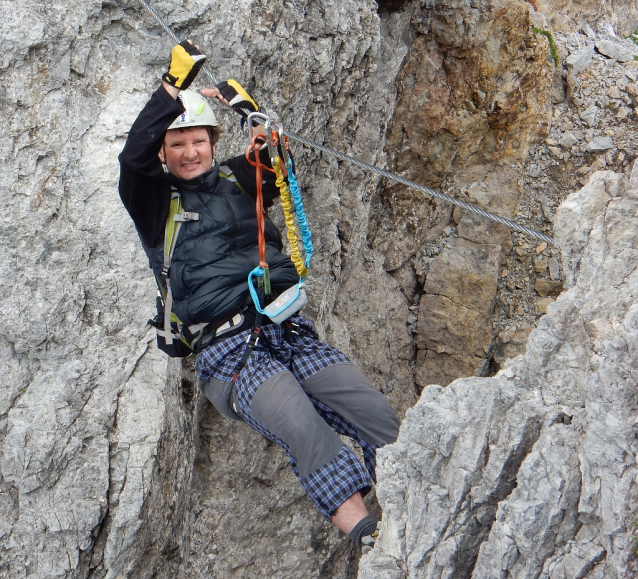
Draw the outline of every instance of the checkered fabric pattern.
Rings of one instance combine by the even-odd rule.
[[[249,405],[258,387],[269,378],[282,371],[289,370],[299,382],[307,379],[322,369],[337,363],[349,363],[348,358],[337,349],[319,340],[313,323],[300,316],[294,316],[289,320],[298,325],[304,333],[294,336],[293,345],[286,341],[283,327],[276,324],[269,324],[262,327],[261,334],[268,342],[270,349],[261,341],[253,351],[246,366],[241,372],[237,380],[235,389],[242,404]],[[207,381],[212,377],[224,381],[232,381],[235,369],[244,352],[245,344],[250,331],[246,331],[208,347],[197,357],[195,365],[200,380]],[[272,357],[271,350],[275,352],[276,358]]]
[[[326,520],[330,522],[332,517],[340,505],[357,491],[361,491],[363,495],[367,494],[372,486],[372,482],[368,474],[354,454],[345,444],[336,457],[306,477],[300,477],[293,465],[293,470],[298,477],[310,499]]]
[[[347,436],[356,442],[361,448],[365,466],[372,480],[376,483],[376,450],[381,447],[378,445],[372,445],[360,439],[356,428],[332,409],[315,398],[306,391],[307,396],[312,402],[317,411],[332,429],[333,428],[338,434]]]
[[[344,445],[337,456],[305,477],[300,477],[295,460],[284,441],[275,436],[252,416],[250,406],[253,397],[257,390],[266,380],[282,371],[290,371],[300,383],[321,370],[334,364],[350,362],[346,356],[338,350],[319,340],[313,324],[301,316],[294,316],[290,321],[299,325],[304,332],[299,335],[295,334],[291,344],[285,340],[283,327],[273,324],[262,326],[262,333],[268,341],[270,348],[261,343],[256,347],[238,377],[235,386],[239,407],[237,411],[245,422],[265,437],[278,444],[288,452],[292,467],[312,502],[328,521],[343,502],[358,490],[366,494],[371,488],[376,466],[375,446],[369,444],[359,438],[356,428],[332,409],[306,392],[317,411],[331,428],[341,435],[349,436],[362,447],[365,469],[350,449]],[[206,381],[212,377],[225,381],[231,381],[236,367],[244,351],[245,344],[249,330],[208,347],[197,358],[195,365],[200,379]]]

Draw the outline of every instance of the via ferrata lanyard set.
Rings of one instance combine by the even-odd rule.
[[[256,112],[248,115],[250,142],[244,153],[248,163],[255,167],[256,179],[256,212],[258,232],[259,265],[248,274],[248,288],[257,312],[253,328],[247,339],[243,356],[235,370],[233,380],[235,381],[259,341],[262,321],[264,314],[279,325],[297,312],[307,303],[307,295],[302,286],[308,272],[313,251],[312,238],[303,207],[303,203],[289,154],[289,144],[282,126],[278,132],[272,129],[273,124],[269,116]],[[299,282],[279,295],[274,301],[263,308],[253,279],[257,277],[257,288],[263,288],[263,293],[266,298],[272,293],[269,267],[265,258],[265,219],[262,190],[263,178],[263,170],[274,172],[279,189],[291,251],[291,258],[300,277]],[[259,154],[264,145],[263,135],[253,135],[252,120],[255,116],[265,120],[266,139],[272,168],[266,166],[261,163]],[[301,257],[292,209],[293,204],[304,248],[305,260]],[[251,160],[251,152],[255,158]],[[278,148],[282,154],[280,158]]]

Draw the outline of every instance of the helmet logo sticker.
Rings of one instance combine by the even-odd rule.
[[[177,101],[181,103],[184,109],[168,128],[170,129],[181,129],[202,126],[217,126],[217,120],[210,106],[202,96],[189,89],[178,94]]]
[[[181,124],[190,122],[190,120],[188,112],[188,107],[186,103],[182,93],[178,94],[178,99],[184,107],[185,111],[180,115],[178,122],[179,123]]]

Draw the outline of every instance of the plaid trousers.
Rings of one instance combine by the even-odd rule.
[[[313,323],[299,315],[291,317],[290,321],[299,325],[302,330],[301,334],[294,334],[290,344],[285,338],[283,327],[276,324],[262,326],[261,334],[268,342],[269,348],[260,340],[235,382],[234,389],[237,406],[236,411],[246,423],[265,437],[281,446],[289,454],[291,466],[312,502],[329,522],[338,507],[358,490],[366,494],[370,489],[375,476],[376,450],[379,446],[370,444],[360,438],[354,425],[347,421],[334,410],[305,391],[316,411],[333,430],[356,441],[362,448],[365,466],[361,464],[349,447],[344,445],[335,457],[306,476],[300,476],[296,461],[285,442],[274,435],[251,414],[251,402],[256,392],[265,381],[279,373],[289,371],[300,384],[318,372],[334,364],[350,363],[347,357],[337,349],[319,340]],[[249,330],[210,346],[198,355],[195,365],[200,380],[206,381],[212,378],[226,382],[232,381],[235,369],[244,351]]]

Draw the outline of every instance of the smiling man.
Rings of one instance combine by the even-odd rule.
[[[197,127],[190,129],[177,129],[178,132],[168,131],[159,155],[160,160],[165,164],[170,174],[181,179],[188,180],[208,171],[212,168],[212,162],[215,149],[213,145],[211,156],[211,143],[208,131],[204,128]]]
[[[362,499],[373,483],[377,448],[397,439],[399,422],[387,401],[342,352],[319,340],[312,322],[297,314],[280,326],[265,317],[261,323],[249,294],[248,275],[259,263],[255,168],[243,154],[220,163],[215,160],[216,145],[221,133],[213,111],[201,95],[187,89],[203,63],[205,57],[187,41],[174,47],[168,71],[133,125],[120,157],[120,196],[133,221],[157,279],[162,280],[165,229],[172,195],[178,191],[188,216],[180,228],[170,266],[171,286],[174,298],[173,311],[185,325],[206,324],[206,346],[199,348],[195,364],[200,390],[224,416],[244,422],[288,452],[292,468],[317,509],[365,551],[375,544],[376,520],[369,515]],[[265,214],[265,254],[269,268],[273,299],[300,280],[290,256],[284,254],[281,233]],[[256,103],[237,82],[229,80],[212,89],[203,89],[201,94],[217,99],[246,116],[242,109],[257,110]],[[273,174],[265,170],[262,191],[266,209],[280,193]],[[362,447],[365,467],[338,435],[348,435]],[[252,352],[245,345],[252,334],[261,337]],[[260,153],[261,163],[270,165],[267,149]],[[254,130],[263,136],[263,127]]]

